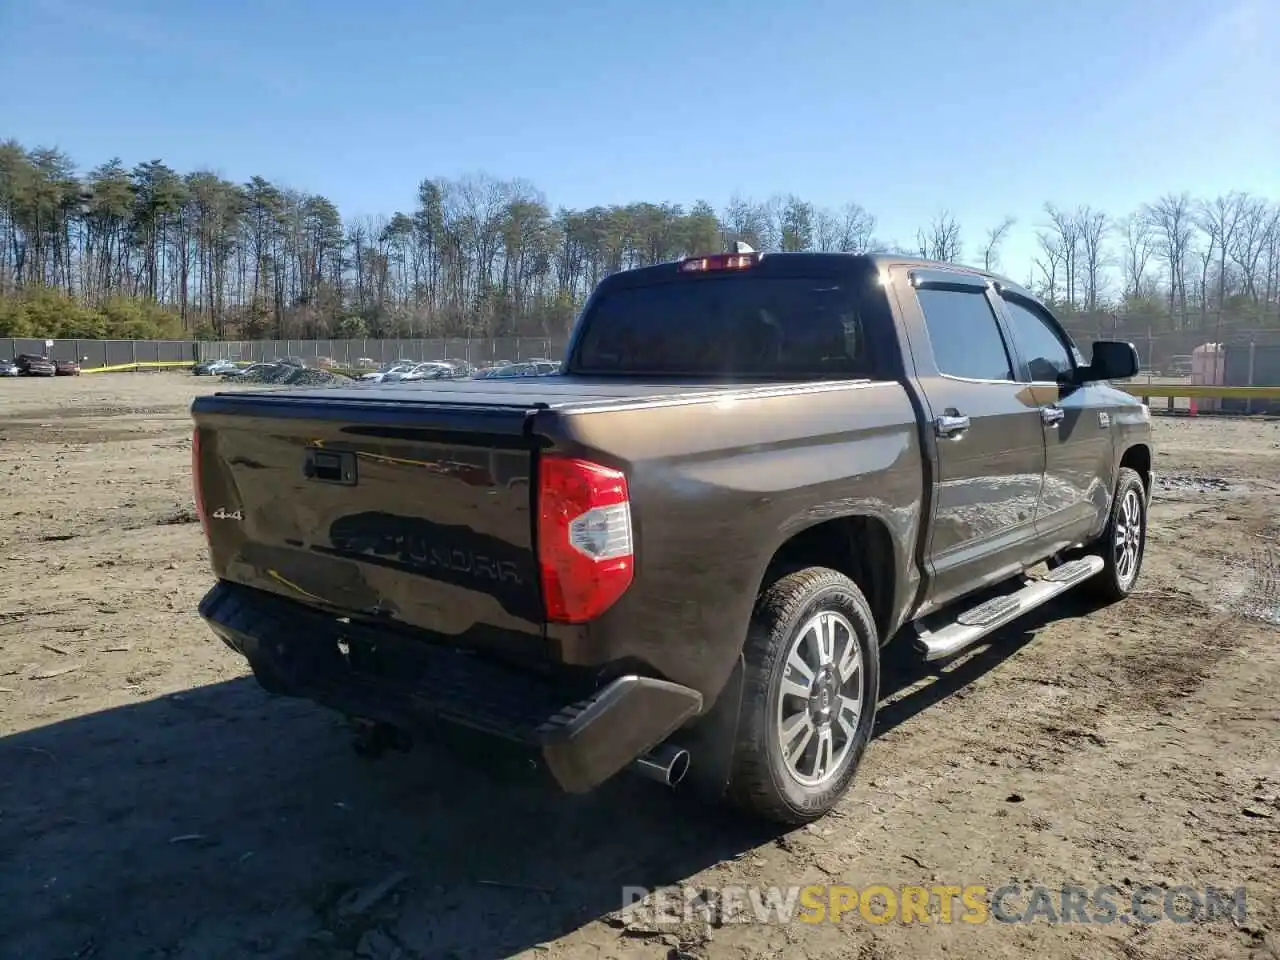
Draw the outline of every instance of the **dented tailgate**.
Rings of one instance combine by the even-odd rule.
[[[530,484],[533,443],[526,430],[531,411],[523,404],[457,403],[422,393],[412,403],[286,394],[222,394],[199,398],[193,406],[197,437],[194,463],[216,576],[360,619],[385,619],[429,631],[466,646],[494,646],[528,654],[541,649],[542,618],[537,565],[533,550]]]

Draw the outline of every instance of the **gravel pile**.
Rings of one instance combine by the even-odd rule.
[[[281,382],[293,385],[317,386],[347,384],[353,382],[351,378],[343,374],[320,369],[295,368],[284,380],[273,382]]]
[[[236,379],[236,383],[255,383],[309,386],[320,386],[350,383],[352,379],[339,373],[318,369],[307,369],[283,364],[246,374]]]
[[[293,372],[293,368],[281,366],[276,366],[252,371],[235,378],[235,383],[281,383]]]

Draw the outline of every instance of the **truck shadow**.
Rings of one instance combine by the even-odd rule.
[[[1089,600],[1077,591],[1067,591],[1013,623],[997,631],[972,648],[976,653],[963,652],[952,661],[933,664],[922,662],[907,642],[893,644],[884,651],[881,670],[880,705],[877,712],[875,736],[882,735],[963,689],[1008,659],[1033,640],[1041,628],[1054,621],[1087,615],[1092,609]],[[904,691],[926,678],[933,681],[899,697]]]
[[[672,884],[780,836],[781,829],[683,800],[649,782],[623,777],[585,798],[553,792],[524,756],[460,734],[372,764],[356,758],[337,719],[301,701],[270,698],[249,679],[238,679],[73,719],[0,739],[0,951],[0,957],[352,957],[501,957],[572,932],[622,906],[625,888]],[[1027,643],[1045,619],[1072,613],[1061,603],[998,635],[990,648],[922,690],[887,705],[877,731],[889,729],[965,686]],[[888,697],[931,671],[889,659],[883,693]]]

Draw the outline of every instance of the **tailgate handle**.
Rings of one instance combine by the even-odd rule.
[[[330,451],[313,448],[307,448],[304,466],[304,473],[308,479],[323,482],[351,485],[356,485],[356,459],[354,453],[342,451]]]

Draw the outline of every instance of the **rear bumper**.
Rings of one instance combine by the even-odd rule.
[[[556,782],[567,792],[580,793],[593,789],[670,736],[703,707],[699,692],[670,682],[636,675],[623,676],[585,695],[573,696],[549,677],[521,672],[469,653],[361,625],[344,623],[311,607],[222,580],[201,600],[199,614],[225,643],[246,658],[261,686],[274,693],[308,699],[343,713],[411,730],[439,720],[469,727],[537,749]],[[395,663],[391,671],[372,671],[353,651],[369,649],[376,642],[378,655]],[[342,640],[353,654],[343,653]]]

